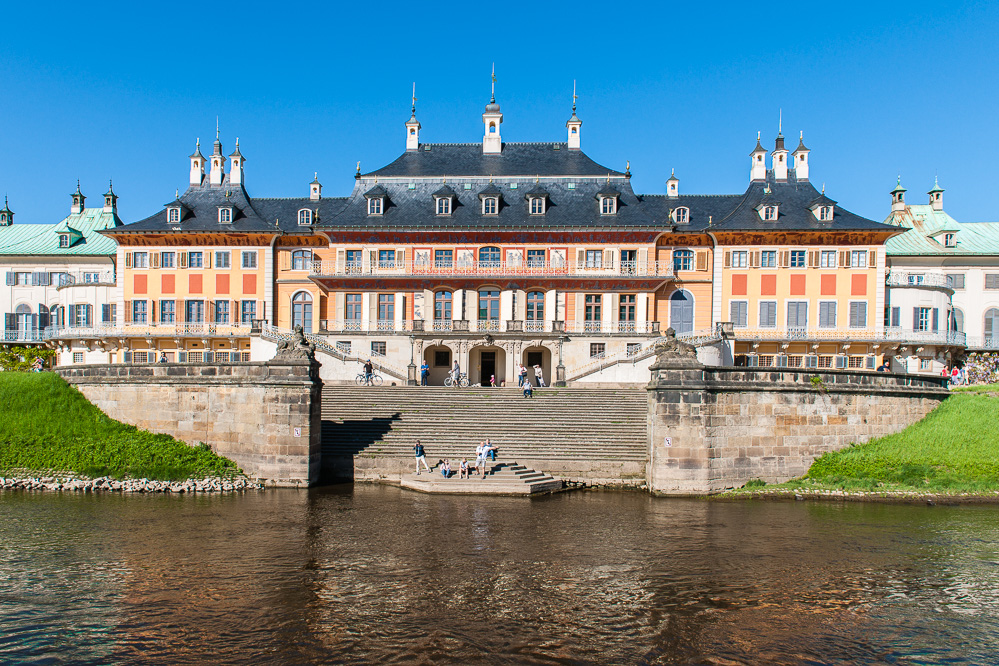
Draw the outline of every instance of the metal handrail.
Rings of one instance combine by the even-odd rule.
[[[921,286],[930,287],[935,287],[952,288],[951,278],[947,275],[941,272],[926,272],[898,271],[892,270],[887,274],[885,282],[887,286],[894,287],[917,287]]]
[[[312,263],[311,274],[320,277],[363,275],[453,277],[484,276],[551,276],[658,277],[669,278],[673,276],[673,261],[657,261],[613,263],[605,265],[592,262],[482,261],[477,260],[444,262],[392,261],[377,261],[358,264],[335,260],[317,260]]]

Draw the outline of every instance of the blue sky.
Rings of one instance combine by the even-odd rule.
[[[577,79],[583,150],[599,162],[620,170],[630,160],[636,192],[661,193],[672,167],[687,193],[732,193],[744,191],[757,130],[771,149],[781,108],[790,148],[802,129],[812,154],[811,179],[847,209],[878,220],[888,215],[890,192],[900,172],[911,202],[923,203],[937,173],[949,212],[962,221],[999,221],[990,199],[998,179],[999,91],[999,3],[799,3],[762,7],[744,3],[585,3],[292,3],[262,5],[238,2],[107,5],[19,3],[4,9],[4,37],[0,44],[1,193],[8,194],[18,222],[54,222],[66,216],[77,177],[94,206],[113,177],[121,216],[127,223],[154,213],[186,186],[196,136],[209,151],[218,115],[226,155],[238,135],[246,163],[246,187],[252,196],[304,196],[316,170],[328,197],[349,193],[356,160],[368,171],[393,160],[404,148],[411,84],[416,81],[423,141],[469,142],[482,140],[481,109],[488,100],[490,63],[496,63],[505,141],[564,141],[573,81]]]

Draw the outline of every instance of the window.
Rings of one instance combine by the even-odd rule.
[[[245,269],[255,269],[257,266],[257,251],[243,251],[241,257],[241,267]]]
[[[900,307],[885,307],[885,326],[894,327],[900,327]]]
[[[160,323],[175,323],[176,319],[175,304],[175,300],[160,300]]]
[[[313,257],[311,250],[297,250],[292,252],[292,270],[310,270]]]
[[[820,206],[818,209],[818,219],[821,221],[831,221],[833,218],[833,210],[832,206]]]
[[[387,323],[394,322],[395,317],[394,310],[394,294],[378,294],[377,316],[379,329],[386,330],[382,327]]]
[[[436,215],[451,215],[451,197],[440,197],[436,199]]]
[[[858,268],[867,268],[867,251],[863,250],[856,250],[851,252],[851,267]]]
[[[954,308],[951,313],[949,330],[955,331],[964,332],[964,315],[963,311],[957,308]]]
[[[920,285],[924,283],[925,277],[923,274],[908,274],[908,284],[913,285]]]
[[[175,258],[176,256],[175,252],[161,252],[160,255],[161,268],[175,268]]]
[[[31,286],[31,272],[18,272],[14,274],[14,285],[19,286]]]
[[[482,215],[495,215],[498,211],[498,197],[484,197],[482,200]]]
[[[748,326],[748,301],[730,301],[730,320],[736,328],[744,328]]]
[[[395,250],[379,250],[378,257],[379,262],[378,267],[382,269],[388,269],[395,268],[396,253]]]
[[[450,350],[435,350],[434,355],[434,367],[450,367]]]
[[[542,249],[527,249],[527,265],[530,267],[542,267],[545,265],[546,257],[546,251]]]
[[[362,294],[357,293],[353,294],[346,294],[345,313],[345,318],[347,321],[347,330],[360,330],[360,324],[362,317]]]
[[[921,332],[931,330],[930,326],[931,320],[931,308],[927,307],[916,307],[914,314],[914,329]]]
[[[381,215],[383,211],[383,199],[380,197],[377,197],[368,199],[368,215]]]
[[[787,303],[787,329],[800,329],[802,330],[807,328],[807,315],[808,303],[801,301],[791,301]]]
[[[451,268],[453,264],[453,250],[435,250],[434,257],[434,264],[436,268]]]
[[[620,250],[620,262],[621,272],[625,274],[635,274],[637,267],[637,250]]]
[[[387,350],[387,343],[384,341],[371,341],[371,356],[386,356]]]
[[[543,215],[545,212],[545,197],[531,197],[530,200],[530,215]]]
[[[346,264],[345,268],[348,273],[359,273],[361,270],[363,262],[363,255],[361,250],[346,250]]]
[[[185,304],[185,321],[190,324],[203,323],[204,321],[204,302],[199,300],[188,300]]]
[[[599,331],[601,328],[602,312],[602,294],[586,294],[584,298],[584,330],[589,331]]]
[[[106,323],[114,324],[116,321],[116,304],[104,304],[102,307],[102,323]],[[59,316],[56,312],[56,308],[53,307],[52,311],[53,313],[53,319],[59,320]]]
[[[802,268],[806,267],[806,250],[792,250],[790,253],[790,266],[793,268]]]
[[[302,226],[312,225],[312,211],[308,209],[301,209],[298,213],[298,224]]]
[[[501,252],[499,247],[485,247],[480,249],[478,254],[480,267],[499,267],[501,262]]]
[[[637,298],[635,294],[621,294],[619,298],[619,321],[624,322],[629,322],[633,325],[636,320],[636,306]]]
[[[144,300],[136,300],[132,302],[133,313],[132,311],[132,322],[139,324],[147,322],[147,302]],[[77,312],[79,312],[79,306],[76,306]],[[82,324],[76,324],[79,326]]]
[[[820,268],[836,268],[837,265],[836,250],[823,250],[820,254]]]
[[[69,234],[59,234],[59,248],[69,248]]]
[[[230,268],[230,251],[216,251],[215,254],[215,267],[221,269],[226,269]]]
[[[87,328],[91,326],[91,306],[88,304],[69,305],[70,319],[70,327]],[[140,301],[142,305],[143,312],[145,312],[145,301]],[[138,323],[144,323],[144,319]]]
[[[435,293],[434,302],[434,319],[438,321],[452,319],[452,306],[453,294],[449,291],[441,291]]]
[[[776,221],[778,217],[778,210],[777,206],[764,206],[761,211],[762,215],[762,219],[766,221]]]
[[[603,252],[602,250],[585,250],[585,267],[589,269],[601,268]]]
[[[928,371],[932,369],[932,359],[926,358],[919,358],[919,367],[921,371]]]
[[[219,324],[228,324],[230,320],[230,302],[227,300],[220,300],[215,302],[214,306],[215,312],[214,323]]]
[[[955,233],[944,233],[944,245],[947,247],[953,247],[956,245],[955,238]]]
[[[82,274],[83,282],[87,284],[96,284],[100,282],[100,274],[92,272],[85,272]]]
[[[616,214],[616,208],[617,200],[615,197],[607,196],[600,197],[600,210],[602,215]]]
[[[188,266],[191,268],[203,268],[203,252],[188,252]]]
[[[227,224],[232,222],[232,209],[228,207],[223,207],[219,209],[219,223]]]
[[[479,300],[478,309],[479,307],[478,318],[481,321],[499,321],[500,296],[500,292],[496,290],[482,290],[478,292]]]
[[[542,330],[544,318],[544,292],[536,291],[532,291],[527,293],[526,306],[526,323],[525,330],[532,331],[538,331]]]
[[[761,328],[776,328],[777,305],[776,301],[761,301],[759,305],[759,315],[758,326]]]
[[[761,267],[768,268],[775,268],[777,265],[777,252],[774,250],[766,250],[761,252]]]
[[[994,289],[999,289],[999,274],[986,274],[985,279],[985,289],[993,290]]]
[[[984,334],[986,338],[990,338],[993,340],[986,340],[986,345],[994,345],[996,338],[999,338],[999,309],[991,308],[985,313],[984,328]]]
[[[133,252],[133,260],[132,264],[133,268],[148,268],[148,252]]]
[[[674,272],[694,270],[694,254],[693,250],[681,249],[673,251],[673,264]]]
[[[180,220],[180,209],[175,207],[168,209],[168,223],[178,223]]]
[[[748,266],[748,251],[732,251],[732,257],[731,268],[744,268]]]
[[[605,354],[606,348],[604,343],[590,343],[590,358],[603,357]]]
[[[952,288],[956,290],[961,289],[965,289],[965,274],[948,274],[947,276],[949,283]]]
[[[673,212],[673,217],[676,224],[688,224],[689,220],[689,209],[685,207],[678,207]]]
[[[73,363],[79,364],[84,363],[84,352],[73,352]]]
[[[837,303],[834,301],[819,301],[819,328],[836,328],[837,324]]]
[[[312,333],[312,305],[313,301],[312,296],[309,292],[301,291],[295,294],[292,299],[292,327],[293,331],[297,326],[302,326],[305,333]]]
[[[849,328],[867,328],[867,302],[850,302]]]

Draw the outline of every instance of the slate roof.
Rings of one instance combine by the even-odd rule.
[[[903,233],[888,240],[886,244],[886,251],[889,256],[952,256],[999,255],[999,223],[987,222],[960,223],[944,211],[934,211],[931,205],[908,205],[903,212],[892,212],[886,220],[887,224],[907,228]],[[955,247],[945,247],[942,236],[933,237],[942,232],[955,232]]]
[[[419,150],[406,152],[385,167],[363,175],[365,177],[411,177],[415,178],[446,176],[583,176],[623,176],[623,173],[600,165],[578,150],[569,150],[566,143],[504,143],[500,154],[482,154],[482,142],[457,144],[420,144]]]
[[[108,256],[117,253],[117,244],[113,239],[104,237],[98,231],[118,227],[122,223],[114,213],[107,213],[101,208],[85,208],[80,214],[71,214],[60,222],[52,224],[14,224],[0,228],[0,255]],[[59,231],[70,233],[77,232],[80,236],[74,238],[72,246],[67,248],[59,247]]]

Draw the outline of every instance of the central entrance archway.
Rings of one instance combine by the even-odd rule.
[[[548,348],[541,346],[532,346],[524,349],[522,355],[522,363],[528,368],[527,376],[534,387],[538,385],[535,366],[540,366],[545,384],[549,387],[553,382],[552,365],[552,356],[551,352]]]
[[[504,350],[497,346],[492,345],[488,346],[477,346],[470,350],[469,384],[479,384],[483,386],[490,386],[490,376],[495,376],[496,385],[500,386],[506,379],[506,355]]]

